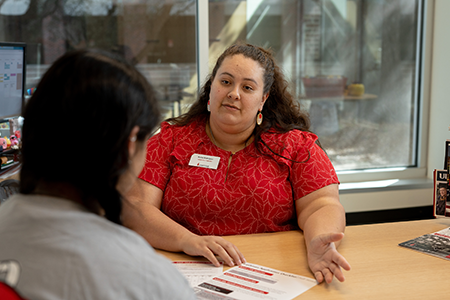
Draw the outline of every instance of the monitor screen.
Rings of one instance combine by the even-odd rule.
[[[18,43],[0,42],[0,120],[12,117],[20,116],[22,113],[22,108],[24,101],[25,77],[26,59],[25,61],[26,53],[26,43]]]

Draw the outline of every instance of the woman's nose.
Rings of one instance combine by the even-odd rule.
[[[240,98],[240,96],[238,88],[235,88],[231,90],[228,94],[228,98],[235,100],[239,100]]]

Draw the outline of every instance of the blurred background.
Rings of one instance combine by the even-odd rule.
[[[423,14],[421,0],[212,0],[208,1],[172,0],[0,0],[0,41],[27,42],[27,88],[34,87],[50,64],[68,50],[90,47],[101,48],[121,54],[139,69],[156,88],[165,118],[178,115],[187,109],[196,98],[199,86],[205,79],[199,70],[210,69],[224,49],[237,41],[244,41],[272,49],[290,84],[292,92],[303,109],[309,112],[312,122],[312,130],[316,133],[338,171],[417,166],[419,99]],[[207,58],[201,55],[198,42],[200,38],[208,40]],[[208,37],[198,35],[206,32]]]

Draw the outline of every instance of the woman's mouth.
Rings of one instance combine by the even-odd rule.
[[[235,106],[228,104],[223,104],[223,106],[229,109],[234,110],[238,110],[240,109]]]

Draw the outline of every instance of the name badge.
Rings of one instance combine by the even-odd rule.
[[[220,159],[220,157],[198,154],[193,154],[190,159],[189,164],[189,166],[201,167],[204,168],[213,169],[217,169]]]

